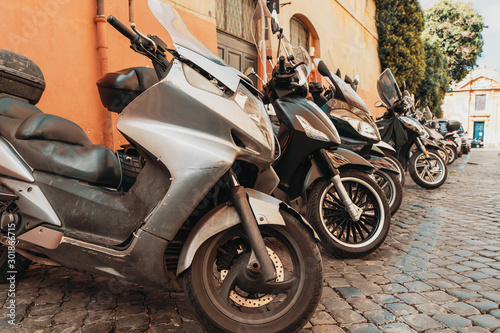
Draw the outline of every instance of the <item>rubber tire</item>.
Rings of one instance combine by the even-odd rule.
[[[357,246],[347,245],[331,235],[330,231],[328,231],[324,223],[322,214],[323,200],[323,194],[330,186],[334,192],[335,190],[330,181],[324,179],[317,181],[312,190],[307,209],[307,218],[321,239],[321,244],[327,252],[334,256],[341,258],[361,258],[376,250],[384,241],[389,231],[391,218],[390,211],[387,199],[385,195],[373,178],[365,173],[353,170],[341,171],[340,177],[343,181],[347,179],[354,179],[363,181],[378,198],[379,206],[381,206],[382,218],[382,224],[377,227],[375,239],[371,239],[369,244],[362,246]]]
[[[447,164],[447,165],[451,164],[456,160],[458,156],[455,146],[445,145],[445,148],[448,153],[449,158]]]
[[[394,173],[383,170],[378,170],[374,172],[374,176],[382,177],[387,183],[389,187],[390,192],[386,194],[391,214],[391,217],[395,215],[401,205],[403,197],[403,187],[399,179],[398,175],[394,174]],[[377,182],[380,187],[380,184],[377,180]],[[384,191],[383,187],[380,188]]]
[[[398,159],[392,155],[387,155],[383,158],[385,159],[392,164],[398,169],[400,173],[399,178],[402,186],[404,186],[405,182],[405,177],[406,177],[405,173],[405,169]]]
[[[447,177],[447,173],[448,173],[446,164],[439,155],[431,151],[427,153],[437,159],[438,158],[444,169],[444,176],[439,182],[435,183],[430,183],[425,181],[420,178],[416,170],[416,162],[419,156],[423,155],[423,152],[419,151],[415,151],[412,155],[409,162],[409,172],[411,177],[416,184],[424,188],[429,189],[434,189],[439,187],[446,181]]]
[[[0,247],[0,283],[6,283],[10,282],[7,279],[13,274],[7,273],[13,269],[9,268],[8,255],[8,248],[2,244]],[[25,271],[30,265],[31,261],[27,259],[21,255],[15,252],[15,261],[14,270],[16,271],[15,275],[15,279],[16,283],[21,279]]]
[[[448,152],[445,148],[439,147],[440,148],[436,148],[432,147],[434,148],[430,148],[428,149],[434,151],[440,155],[444,161],[447,165],[452,164],[449,161],[449,157]],[[442,154],[439,154],[440,153],[438,152],[442,152]],[[443,156],[444,154],[444,158]]]
[[[269,228],[280,233],[289,240],[296,247],[300,249],[298,255],[303,266],[302,273],[302,280],[296,293],[297,298],[291,308],[272,321],[255,325],[240,322],[224,313],[216,306],[217,300],[211,299],[207,292],[203,276],[204,266],[212,254],[208,253],[212,243],[217,242],[218,236],[229,230],[224,231],[208,240],[198,249],[191,266],[183,277],[183,285],[187,300],[195,316],[205,327],[209,332],[297,332],[305,325],[314,313],[321,298],[323,279],[322,260],[318,247],[310,233],[302,223],[288,213],[280,211],[287,226],[272,225],[260,229]],[[240,223],[235,228],[242,228]]]

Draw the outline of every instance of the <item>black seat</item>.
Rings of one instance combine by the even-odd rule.
[[[118,187],[121,181],[121,171],[119,161],[111,150],[104,146],[92,144],[83,130],[73,122],[57,116],[42,113],[39,109],[31,105],[8,98],[1,98],[0,103],[0,134],[9,140],[30,166],[37,170],[53,173],[103,186]]]

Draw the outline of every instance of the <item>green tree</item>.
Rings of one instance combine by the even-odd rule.
[[[444,96],[449,87],[450,79],[448,73],[448,63],[445,55],[441,48],[441,42],[430,36],[424,34],[423,39],[425,47],[425,52],[426,66],[425,77],[419,86],[416,92],[416,99],[419,100],[422,107],[428,106],[430,110],[434,113],[437,118],[442,118],[442,112],[441,107]]]
[[[376,0],[376,22],[379,38],[378,54],[383,68],[390,68],[393,73],[400,84],[405,81],[410,91],[414,93],[424,77],[425,68],[424,49],[423,43],[421,39],[421,34],[424,28],[424,16],[418,0]]]
[[[466,2],[451,2],[448,0],[442,0],[429,9],[425,13],[425,35],[434,36],[440,41],[443,50],[448,60],[448,69],[450,77],[455,81],[459,82],[475,67],[477,58],[481,55],[484,42],[482,36],[482,32],[485,26],[482,18],[470,4]]]

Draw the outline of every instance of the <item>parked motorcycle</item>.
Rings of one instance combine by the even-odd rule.
[[[140,170],[135,180],[128,175],[130,189],[126,190],[121,186],[122,168],[113,152],[105,147],[91,144],[84,132],[75,124],[65,119],[47,114],[19,98],[30,99],[26,89],[17,91],[2,81],[0,88],[14,97],[0,99],[0,155],[0,184],[2,251],[14,245],[19,257],[122,278],[141,284],[156,286],[168,290],[180,290],[180,277],[189,304],[198,320],[210,331],[231,332],[245,330],[267,332],[299,330],[314,312],[321,296],[322,284],[322,265],[313,230],[294,210],[278,200],[265,194],[272,192],[279,181],[271,166],[274,152],[274,140],[268,115],[253,86],[243,75],[225,64],[190,32],[176,11],[160,0],[149,0],[148,4],[155,17],[171,36],[174,48],[169,48],[158,36],[146,36],[133,27],[133,32],[111,15],[107,21],[130,41],[132,49],[152,60],[159,82],[146,89],[144,69],[133,68],[105,75],[99,82],[101,98],[108,109],[120,114],[117,127],[141,157],[137,164]],[[18,67],[39,68],[28,59],[10,52],[11,75]],[[12,74],[11,81],[21,86],[29,75]],[[134,156],[126,155],[121,161],[134,160]],[[0,265],[4,268],[7,263],[2,254]],[[174,58],[167,62],[166,52]]]
[[[373,169],[372,165],[355,153],[338,147],[340,140],[337,131],[328,117],[315,103],[306,99],[308,92],[307,78],[310,72],[311,60],[307,52],[302,48],[294,46],[287,40],[277,22],[271,19],[271,15],[262,1],[258,1],[253,23],[255,41],[262,59],[270,59],[265,52],[270,49],[272,33],[277,33],[279,45],[277,64],[273,68],[271,77],[264,87],[265,98],[273,107],[279,122],[279,131],[277,137],[281,153],[273,165],[280,179],[280,184],[273,194],[278,198],[289,203],[295,208],[306,215],[321,239],[321,243],[327,251],[334,255],[344,257],[361,257],[377,249],[383,242],[388,232],[390,223],[390,211],[384,194],[369,174]]]
[[[383,140],[391,144],[396,149],[397,153],[396,157],[400,161],[402,165],[407,165],[411,178],[420,186],[430,189],[439,187],[444,183],[447,177],[447,168],[445,163],[438,153],[427,149],[422,136],[426,136],[426,131],[420,123],[412,117],[406,114],[415,107],[414,100],[406,90],[403,97],[398,85],[390,69],[386,69],[379,77],[377,83],[377,91],[381,101],[376,105],[385,107],[389,110],[378,118],[377,125]],[[425,142],[430,146],[433,142]]]
[[[402,203],[403,189],[399,176],[399,169],[392,163],[384,159],[385,155],[379,147],[385,145],[384,149],[395,151],[391,146],[381,141],[380,135],[367,106],[352,87],[356,87],[358,80],[351,81],[347,75],[344,82],[326,66],[322,60],[316,58],[315,63],[319,72],[329,83],[330,87],[325,89],[325,95],[320,83],[310,83],[310,89],[313,99],[329,117],[339,133],[342,141],[341,146],[357,153],[371,163],[375,168],[373,175],[378,184],[386,195],[392,216],[396,213]]]

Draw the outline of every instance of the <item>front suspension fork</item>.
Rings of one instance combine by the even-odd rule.
[[[277,277],[274,265],[268,254],[265,244],[259,229],[257,221],[250,206],[246,192],[243,186],[240,185],[234,172],[230,169],[228,175],[229,183],[235,207],[241,219],[245,231],[248,236],[249,242],[253,252],[251,257],[255,254],[256,260],[250,260],[246,268],[252,271],[261,270],[262,276],[265,282],[273,281]]]
[[[337,168],[333,168],[334,175],[331,180],[335,188],[346,208],[350,216],[353,221],[359,221],[360,218],[364,210],[353,203],[342,182],[340,177],[340,173]]]
[[[429,158],[428,150],[427,150],[420,137],[417,137],[416,142],[417,145],[419,149],[423,152],[427,159],[428,158]]]

